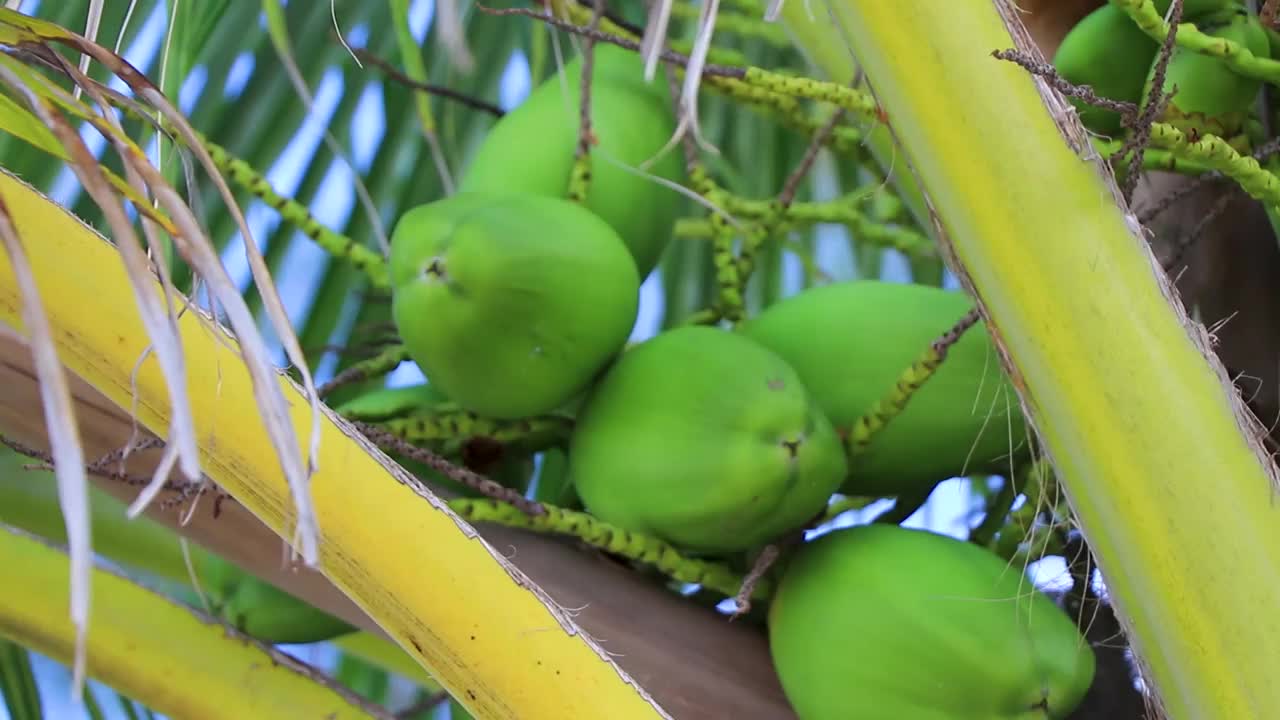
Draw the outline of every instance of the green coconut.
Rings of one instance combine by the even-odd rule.
[[[1080,703],[1092,682],[1097,660],[1071,618],[1022,573],[982,547],[943,535],[889,524],[872,524],[833,531],[801,547],[785,570],[768,613],[770,652],[786,695],[801,720],[1047,720],[1065,718]]]
[[[552,412],[580,394],[626,343],[638,311],[639,277],[625,245],[609,225],[581,205],[557,197],[472,191],[413,208],[402,216],[393,233],[390,264],[393,287],[393,317],[407,350],[433,385],[463,408],[492,419],[519,419]]]
[[[643,62],[634,51],[599,43],[594,48],[590,102],[593,143],[586,206],[612,226],[628,246],[642,279],[652,271],[670,240],[685,199],[679,192],[636,169],[678,185],[684,181],[683,157],[676,146],[659,156],[675,133],[676,120],[663,73],[646,83],[643,76]],[[464,173],[459,190],[497,190],[566,197],[579,137],[582,59],[580,55],[539,85],[520,105],[502,117],[488,132]]]
[[[740,333],[777,353],[794,368],[833,424],[844,434],[894,387],[901,374],[974,306],[968,295],[927,285],[859,280],[812,287],[773,305],[740,326]],[[1016,393],[1003,369],[985,325],[980,322],[951,347],[944,362],[897,416],[849,464],[849,478],[841,490],[847,494],[865,496],[915,496],[954,476],[985,472],[1006,473],[1027,451],[1027,430]]]
[[[1092,11],[1069,30],[1063,38],[1053,58],[1053,64],[1061,77],[1074,84],[1090,86],[1098,96],[1112,100],[1133,103],[1140,102],[1148,71],[1159,50],[1159,44],[1141,29],[1118,6],[1107,3]],[[1075,106],[1084,125],[1093,131],[1107,135],[1115,135],[1121,132],[1122,119],[1119,112],[1090,104],[1079,98],[1071,97],[1067,100]]]
[[[569,442],[570,478],[587,510],[609,524],[650,534],[694,553],[727,554],[765,545],[802,526],[820,512],[847,472],[839,437],[792,368],[780,357],[742,336],[710,327],[686,326],[663,333],[626,351],[588,396]]]

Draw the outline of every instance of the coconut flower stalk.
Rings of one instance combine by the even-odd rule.
[[[1272,604],[1280,589],[1280,521],[1274,501],[1277,470],[1260,446],[1261,427],[1238,398],[1202,326],[1188,319],[1107,171],[1063,97],[1020,67],[992,57],[993,51],[1014,48],[1037,54],[1012,2],[940,3],[930,0],[833,0],[824,4],[786,3],[782,21],[830,79],[846,79],[856,59],[875,93],[900,144],[894,173],[912,173],[926,195],[937,233],[954,269],[977,300],[1100,567],[1144,673],[1166,717],[1216,719],[1268,716],[1280,701],[1280,686],[1275,683],[1280,632]]]

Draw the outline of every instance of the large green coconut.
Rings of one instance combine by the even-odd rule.
[[[643,171],[671,183],[684,182],[683,156],[676,145],[659,156],[675,133],[676,121],[665,77],[661,72],[649,83],[643,79],[643,62],[634,51],[601,43],[594,47],[590,104],[593,143],[586,206],[617,230],[632,254],[641,279],[650,273],[669,242],[685,199],[678,191],[638,171],[650,161],[655,161]],[[459,190],[498,190],[562,197],[566,196],[579,138],[582,59],[579,55],[533,90],[520,105],[500,119],[486,136],[465,171]]]
[[[569,444],[570,477],[588,511],[608,523],[659,537],[692,552],[712,554],[732,553],[767,544],[804,525],[820,512],[845,475],[846,467],[838,436],[793,369],[777,355],[739,335],[708,327],[689,326],[667,331],[628,350],[600,381],[586,401]]]
[[[800,548],[784,572],[771,605],[768,618],[771,655],[786,695],[801,720],[1048,720],[1065,718],[1081,702],[1093,679],[1096,660],[1072,619],[1019,571],[982,547],[942,535],[888,524],[872,524],[833,531]]]
[[[974,306],[968,295],[926,285],[857,280],[810,288],[778,302],[741,326],[739,332],[782,356],[796,371],[838,431],[846,432],[895,386],[901,374]],[[898,415],[849,464],[850,477],[841,490],[852,495],[880,496],[917,495],[949,477],[982,472],[1006,473],[1027,452],[1027,430],[1014,389],[1005,374],[985,325],[980,322],[952,346],[945,361]]]
[[[393,233],[390,263],[393,288],[393,317],[408,351],[432,383],[459,406],[491,419],[518,419],[551,412],[580,394],[624,345],[636,320],[640,280],[626,247],[610,225],[580,205],[559,198],[495,192],[471,192],[419,206],[403,214]]]

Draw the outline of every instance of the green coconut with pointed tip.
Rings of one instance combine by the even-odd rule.
[[[767,616],[771,656],[786,695],[801,720],[1062,720],[1078,706],[1092,683],[1097,661],[1072,619],[1021,572],[980,546],[935,533],[888,524],[871,524],[832,531],[801,547],[783,572]]]
[[[491,419],[518,419],[553,412],[581,393],[624,346],[636,321],[640,279],[625,245],[609,225],[581,205],[554,197],[500,192],[468,192],[416,207],[403,215],[393,232],[390,263],[393,289],[392,316],[408,352],[431,382],[462,408]]]
[[[685,201],[679,192],[636,170],[653,160],[645,172],[672,183],[684,183],[683,157],[676,144],[659,156],[675,133],[676,121],[664,74],[660,70],[651,82],[644,81],[642,59],[633,51],[602,43],[595,45],[590,100],[593,143],[586,206],[610,224],[627,244],[642,279],[654,268],[673,235],[673,229]],[[520,105],[501,118],[488,132],[463,174],[459,190],[500,190],[566,197],[579,137],[582,59],[579,55],[533,90]]]
[[[928,285],[867,280],[854,280],[813,287],[775,303],[738,327],[742,334],[778,354],[794,368],[838,431],[845,433],[895,386],[901,374],[974,306],[968,295]],[[914,496],[949,478],[970,473],[1007,472],[1028,452],[1027,429],[1015,390],[1003,370],[985,324],[979,322],[951,347],[944,362],[895,418],[849,464],[849,478],[841,491],[856,496]]]
[[[782,358],[742,336],[711,327],[685,326],[661,334],[628,350],[600,381],[586,401],[569,444],[570,478],[587,510],[607,523],[659,537],[694,554],[730,554],[767,545],[815,518],[845,476],[846,465],[838,436],[795,372]]]

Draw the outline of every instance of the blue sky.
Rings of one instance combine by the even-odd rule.
[[[322,141],[322,132],[341,97],[343,81],[340,71],[330,69],[313,90],[315,111],[266,175],[279,193],[291,196],[301,181],[306,162]],[[292,318],[300,318],[311,306],[327,255],[295,232],[277,285]],[[967,481],[959,478],[942,484],[925,507],[903,524],[963,537],[972,518],[962,517],[971,509]],[[382,112],[382,84],[374,81],[365,91],[352,120],[355,129],[349,155],[359,171],[367,170],[387,124]],[[334,227],[344,224],[352,212],[363,212],[356,201],[351,171],[341,160],[333,161],[310,209],[321,222]],[[235,97],[242,89],[254,70],[252,54],[242,53],[224,87],[208,87],[204,67],[197,67],[180,90],[179,105],[186,113],[203,93],[218,92]],[[44,658],[37,658],[44,699],[51,718],[88,718],[67,703],[66,670]],[[161,47],[166,19],[162,2],[149,18],[135,17],[132,22],[144,24],[135,42],[123,52],[136,66],[146,66]],[[837,274],[846,275],[854,268],[844,227],[823,228],[816,261]],[[640,311],[632,338],[639,340],[653,336],[662,312],[661,276],[655,272],[642,287]],[[504,109],[516,106],[529,90],[528,68],[522,55],[509,61],[497,101]],[[276,213],[259,201],[246,207],[246,218],[255,237],[261,244],[280,223]],[[223,255],[229,272],[245,286],[250,280],[243,245],[238,234]],[[432,0],[412,0],[410,26],[420,42],[432,20]],[[78,182],[70,171],[65,169],[51,193],[58,202],[69,202],[79,191]],[[1061,559],[1051,558],[1032,571],[1037,582],[1055,584],[1064,576]],[[906,260],[893,251],[887,252],[883,279],[905,282],[908,278]],[[422,381],[421,373],[407,363],[391,376],[390,384],[398,385]],[[891,503],[884,501],[845,516],[839,525],[853,524],[883,510]],[[362,24],[345,30],[353,45],[363,45],[370,29]],[[334,653],[323,649],[318,656],[305,651],[303,658],[325,666],[334,661]],[[92,150],[100,152],[105,142],[91,129],[81,133]],[[799,286],[801,267],[790,257],[786,266],[793,289]],[[332,374],[334,359],[330,357],[315,369],[318,382]],[[833,183],[819,184],[819,194],[829,197],[836,193]],[[34,12],[41,0],[26,0],[23,12]],[[124,717],[111,704],[107,717]],[[98,687],[99,698],[109,703],[111,698]],[[113,86],[124,92],[125,86],[117,80]],[[0,720],[10,719],[0,706]]]

